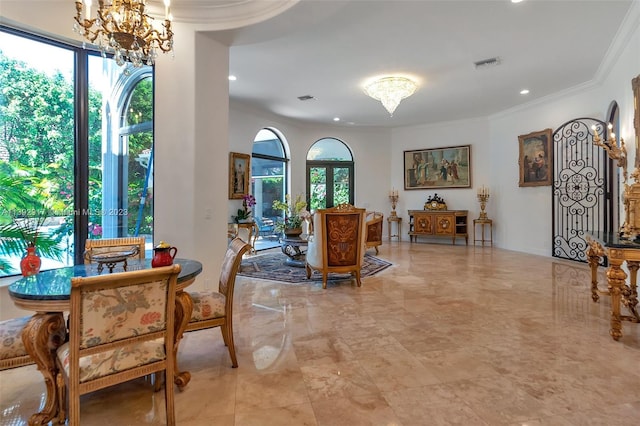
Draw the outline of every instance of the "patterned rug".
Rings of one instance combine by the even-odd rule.
[[[304,267],[295,267],[286,265],[284,262],[288,257],[281,253],[270,253],[251,257],[244,259],[239,270],[238,275],[255,278],[270,280],[280,281],[288,283],[300,283],[318,281],[322,281],[322,274],[315,270],[310,279],[306,279],[306,272]],[[365,254],[361,273],[361,277],[365,277],[373,275],[383,270],[393,264],[369,254]],[[328,276],[328,281],[336,281],[350,279],[351,274],[344,274],[330,273]]]

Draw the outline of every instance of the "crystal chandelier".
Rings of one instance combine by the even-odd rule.
[[[417,88],[417,84],[413,81],[404,77],[384,77],[366,85],[365,88],[365,93],[369,96],[380,101],[387,110],[391,116],[401,101],[401,100],[410,96],[414,93]]]
[[[104,57],[108,53],[113,53],[116,63],[121,67],[128,61],[135,67],[140,67],[144,64],[153,65],[159,50],[165,53],[173,50],[173,33],[171,29],[171,15],[169,10],[170,0],[164,0],[165,10],[164,24],[156,21],[145,12],[146,0],[98,0],[97,17],[91,18],[91,12],[92,0],[76,1],[76,11],[74,31],[99,46]]]

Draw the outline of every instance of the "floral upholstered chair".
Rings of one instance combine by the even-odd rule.
[[[350,272],[355,278],[359,288],[361,284],[360,275],[365,248],[365,235],[366,231],[365,214],[365,209],[357,208],[349,204],[342,204],[333,208],[316,210],[313,216],[313,235],[308,236],[308,245],[305,264],[307,278],[310,278],[314,270],[321,272],[323,277],[323,289],[327,286],[327,273],[343,273]]]
[[[154,373],[163,372],[166,378],[174,377],[175,362],[174,353],[174,335],[175,301],[177,277],[181,269],[180,264],[164,267],[87,277],[72,278],[71,283],[69,341],[58,348],[56,355],[58,370],[57,382],[60,412],[58,421],[63,422],[66,417],[65,399],[68,399],[68,425],[80,425],[80,396],[87,393]],[[175,426],[174,387],[171,380],[167,379],[165,390],[166,424]]]
[[[22,331],[30,319],[30,315],[24,317],[16,318],[0,321],[0,371],[11,368],[32,364],[33,360],[27,353],[22,340]]]
[[[377,255],[379,253],[378,246],[382,245],[383,214],[379,212],[366,212],[366,248],[374,247]]]
[[[191,319],[187,326],[185,332],[217,327],[221,327],[221,333],[225,344],[228,348],[233,368],[238,367],[234,344],[232,316],[233,310],[233,298],[236,276],[241,264],[243,255],[252,247],[239,238],[235,238],[230,243],[225,254],[220,274],[218,291],[189,292],[193,302],[193,309]]]

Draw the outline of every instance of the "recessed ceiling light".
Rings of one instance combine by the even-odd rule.
[[[335,117],[334,116],[333,121],[336,122],[340,121],[340,118],[339,117]]]
[[[524,89],[520,91],[520,94],[523,95],[529,94],[530,91],[528,89]]]
[[[511,0],[512,3],[519,3],[523,1],[524,0]]]
[[[229,75],[228,79],[230,80],[228,81],[236,81],[237,79],[237,77],[233,75]]]

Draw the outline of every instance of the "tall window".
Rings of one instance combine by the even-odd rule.
[[[310,199],[308,202],[312,210],[332,207],[344,203],[354,204],[354,165],[352,153],[345,143],[335,138],[323,138],[314,143],[308,151],[306,167],[307,171],[307,193]]]
[[[133,70],[117,66],[114,61],[80,48],[6,27],[0,26],[0,177],[0,276],[19,273],[20,254],[11,249],[7,235],[13,224],[37,226],[38,238],[36,246],[43,260],[42,269],[81,263],[86,238],[100,238],[136,235],[147,235],[152,246],[153,210],[151,202],[153,143],[153,68],[147,67]]]
[[[251,166],[251,184],[252,193],[256,199],[256,204],[253,209],[254,217],[259,219],[267,218],[275,220],[280,217],[281,213],[272,207],[274,199],[283,201],[287,185],[287,161],[283,143],[276,133],[269,129],[261,129],[254,139]]]

